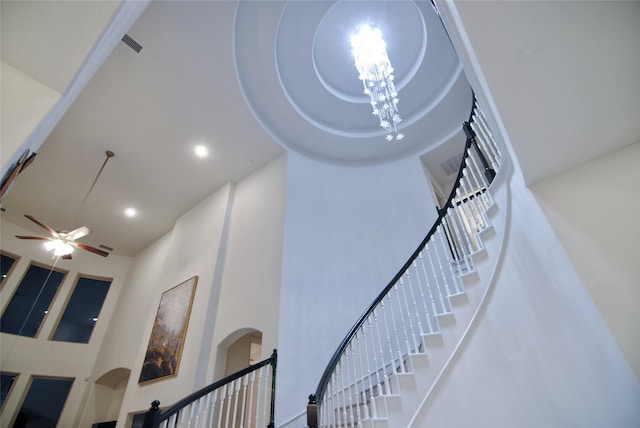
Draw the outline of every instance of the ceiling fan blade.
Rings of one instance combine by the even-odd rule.
[[[60,258],[67,260],[73,259],[72,258],[71,254],[66,254],[68,255],[64,255]]]
[[[110,254],[109,253],[105,251],[99,249],[82,243],[76,242],[70,242],[70,244],[79,248],[93,253],[101,256],[106,257]]]
[[[50,233],[55,236],[57,236],[57,235],[56,231],[36,219],[33,216],[26,214],[25,213],[25,217],[37,224],[46,230]]]
[[[50,237],[34,236],[26,236],[16,235],[16,238],[20,239],[37,240],[52,240],[54,239]]]
[[[73,241],[83,237],[87,235],[91,232],[89,228],[83,226],[81,227],[76,229],[72,231],[67,233],[66,236],[69,239]]]

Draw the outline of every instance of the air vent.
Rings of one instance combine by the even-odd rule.
[[[143,47],[137,42],[127,34],[126,33],[122,39],[123,43],[128,46],[137,53],[140,53]]]
[[[107,246],[102,244],[100,244],[99,247],[110,252],[114,251],[113,250],[113,248]]]
[[[450,158],[440,163],[441,168],[447,176],[457,174],[462,160],[463,154],[461,153]]]

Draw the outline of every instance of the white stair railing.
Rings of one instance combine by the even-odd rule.
[[[179,428],[183,427],[196,428],[202,427],[217,428],[274,428],[274,413],[275,379],[277,359],[277,353],[275,349],[271,357],[225,378],[194,393],[161,412],[159,400],[154,401],[145,416],[143,428]]]
[[[355,324],[337,349],[322,377],[316,392],[309,397],[308,427],[362,427],[364,421],[386,417],[387,410],[378,397],[398,395],[402,375],[412,371],[412,356],[425,353],[429,337],[440,333],[440,325],[452,312],[451,297],[464,293],[461,276],[475,270],[472,256],[484,249],[480,234],[490,225],[486,214],[493,202],[488,190],[500,166],[501,156],[487,125],[486,118],[475,104],[469,122],[464,124],[467,139],[462,163],[455,184],[436,222],[416,251]]]

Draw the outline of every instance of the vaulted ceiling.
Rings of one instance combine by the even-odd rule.
[[[83,242],[115,248],[114,254],[132,256],[172,228],[176,218],[230,180],[236,182],[291,149],[320,161],[351,165],[370,165],[420,153],[430,172],[444,185],[449,179],[438,165],[459,153],[460,125],[468,116],[472,93],[456,56],[429,1],[94,1],[90,2],[2,0],[1,5],[3,70],[14,69],[59,94],[70,106],[57,109],[61,117],[40,140],[36,132],[27,139],[30,147],[39,147],[36,161],[22,174],[3,203],[3,218],[40,233],[40,229],[22,216],[28,213],[58,230],[85,225],[94,230]],[[633,19],[640,18],[637,2],[575,2],[571,5],[541,5],[537,2],[461,2],[459,8],[482,66],[529,182],[540,180],[566,168],[640,139],[639,121],[628,120],[640,110],[637,72],[640,58]],[[400,94],[403,140],[387,142],[373,115],[352,62],[348,38],[362,22],[382,28]],[[573,135],[567,147],[544,138],[545,133],[564,135],[574,131],[581,113],[590,137],[580,157],[568,152],[576,150]],[[114,152],[86,201],[85,197],[109,150]],[[139,54],[118,40],[126,33],[143,47]],[[209,158],[197,158],[192,154],[196,144],[209,146]],[[97,62],[101,65],[85,86],[83,72]],[[538,129],[532,112],[555,128]],[[139,210],[136,218],[125,218],[122,211],[130,206]],[[615,140],[612,144],[597,144],[608,134]],[[598,104],[584,105],[590,91]],[[3,172],[11,156],[3,152]],[[620,34],[610,30],[620,20]],[[550,7],[559,9],[550,16],[544,12]],[[602,28],[592,26],[602,19]],[[581,39],[590,46],[576,45]]]
[[[227,182],[239,180],[290,149],[321,161],[345,164],[373,164],[427,151],[460,136],[460,125],[471,107],[471,90],[439,20],[428,2],[319,2],[152,1],[126,33],[143,47],[139,53],[119,42],[40,147],[36,160],[20,177],[3,203],[6,219],[38,232],[38,228],[22,216],[29,213],[58,231],[86,225],[93,231],[82,242],[114,248],[116,254],[133,256],[172,227],[176,218]],[[2,2],[3,61],[61,94],[68,91],[102,34],[107,31],[118,11],[114,2]],[[350,52],[350,35],[364,22],[379,27],[386,37],[387,51],[394,67],[405,139],[388,143],[369,105]],[[85,202],[85,197],[109,150],[115,152]],[[208,145],[210,156],[201,160],[192,154],[196,144]],[[136,218],[123,217],[126,206],[138,209]],[[460,151],[457,146],[444,154],[445,159]]]

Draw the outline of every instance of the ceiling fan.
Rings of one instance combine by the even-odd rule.
[[[60,256],[64,259],[72,259],[71,254],[76,247],[104,257],[108,256],[109,252],[75,241],[91,233],[90,229],[84,226],[71,231],[62,231],[58,232],[38,220],[31,215],[25,214],[25,217],[38,225],[48,231],[51,236],[22,236],[16,235],[17,239],[40,240],[47,241],[44,245],[47,251],[53,250],[54,256]],[[76,215],[77,217],[94,187],[110,158],[114,157],[115,153],[109,150],[105,152],[106,157],[87,193],[84,198]]]
[[[24,216],[49,232],[52,236],[26,236],[16,235],[17,238],[31,240],[45,240],[45,248],[49,251],[53,250],[55,256],[60,256],[64,259],[71,259],[71,254],[76,247],[104,257],[108,256],[109,253],[100,249],[78,242],[76,240],[90,234],[90,229],[84,226],[71,231],[63,231],[57,232],[48,226],[29,215]]]

